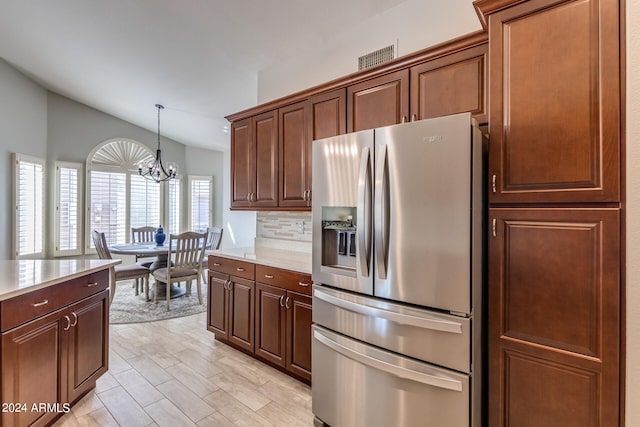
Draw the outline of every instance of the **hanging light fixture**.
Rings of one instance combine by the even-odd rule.
[[[166,170],[161,160],[160,137],[160,111],[165,108],[159,104],[154,105],[158,108],[158,122],[157,145],[156,155],[155,160],[150,162],[147,166],[143,167],[141,164],[138,169],[139,174],[149,180],[157,182],[167,181],[176,177],[177,171],[176,165],[171,162],[167,164]]]

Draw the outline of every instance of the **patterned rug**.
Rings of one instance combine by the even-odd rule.
[[[134,281],[120,281],[117,285],[114,299],[110,308],[110,324],[119,324],[149,322],[159,320],[187,316],[200,313],[206,311],[206,297],[207,285],[201,283],[203,299],[202,297],[203,305],[198,304],[197,289],[194,281],[192,288],[192,294],[189,296],[184,296],[172,299],[170,303],[170,311],[166,311],[166,300],[162,299],[157,303],[145,301],[144,292],[141,291],[137,297],[135,294],[135,290],[132,285]],[[186,286],[183,282],[182,286]]]

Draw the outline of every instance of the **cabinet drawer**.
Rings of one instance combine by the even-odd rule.
[[[307,274],[261,265],[256,265],[256,276],[255,281],[287,289],[308,295],[311,295],[311,276]]]
[[[236,260],[223,257],[209,255],[208,259],[208,266],[209,270],[215,271],[239,277],[245,278],[250,280],[254,280],[255,269],[254,268],[254,263]]]
[[[58,309],[108,288],[109,284],[109,270],[102,271],[83,276],[6,300],[1,302],[0,309],[0,330],[3,332],[16,326]]]

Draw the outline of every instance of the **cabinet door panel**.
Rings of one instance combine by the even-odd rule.
[[[559,3],[546,0],[537,0],[490,15],[490,42],[491,102],[489,175],[496,178],[490,197],[492,202],[618,201],[620,176],[620,93],[618,1],[576,0]]]
[[[286,291],[282,289],[266,285],[260,283],[256,283],[256,334],[255,353],[259,356],[264,358],[280,366],[285,366],[285,353],[286,313],[281,303],[286,295]]]
[[[487,44],[469,49],[415,66],[410,69],[411,77],[411,120],[432,118],[465,112],[471,112],[474,118],[480,123],[487,123],[486,100],[486,66]]]
[[[251,125],[251,119],[245,119],[232,123],[231,128],[231,162],[232,194],[231,207],[241,207],[250,206],[249,195],[254,189],[255,173],[254,169],[255,149],[255,145],[253,141]]]
[[[309,140],[311,141],[343,134],[346,132],[346,89],[339,89],[334,91],[314,96],[307,101],[308,105],[307,112],[309,116],[307,121],[309,133]]]
[[[254,290],[255,286],[254,282],[235,277],[231,277],[231,284],[229,310],[230,319],[229,340],[233,343],[251,352],[254,352]]]
[[[307,181],[307,170],[310,166],[308,160],[310,148],[306,126],[307,115],[306,110],[306,102],[301,102],[279,109],[279,153],[280,157],[279,170],[280,194],[279,205],[288,207],[301,206],[307,206],[306,191],[311,188]]]
[[[590,425],[571,422],[564,424],[568,420],[586,419],[597,425],[617,425],[618,419],[620,320],[619,210],[615,209],[550,209],[490,209],[490,217],[495,223],[495,236],[489,239],[489,373],[489,413],[491,425]]]
[[[94,386],[97,379],[108,370],[108,291],[103,292],[71,307],[72,326],[69,330],[69,355],[68,362],[69,382],[68,386],[69,392],[69,401],[74,401],[81,395]]]
[[[299,376],[311,381],[311,336],[312,314],[312,297],[289,291],[287,294],[287,314],[288,318],[287,323],[288,329],[287,333],[288,337],[287,344],[287,368]]]
[[[67,402],[66,389],[65,370],[58,367],[65,366],[66,342],[62,339],[63,327],[67,326],[60,310],[2,334],[1,364],[2,368],[2,402],[27,404],[27,412],[3,412],[1,425],[7,427],[13,426],[44,425],[51,421],[57,414],[53,412],[43,412],[31,411],[32,405],[42,403]]]
[[[347,130],[351,132],[396,124],[408,119],[409,111],[409,70],[405,69],[347,87],[347,111],[348,115],[347,122]]]
[[[215,333],[218,338],[228,339],[228,320],[229,316],[228,311],[227,292],[225,288],[228,279],[228,275],[211,271],[209,272],[208,304],[208,316],[207,329]]]
[[[277,206],[278,199],[278,179],[277,175],[278,165],[278,134],[277,111],[272,111],[254,117],[255,151],[254,165],[255,169],[255,199],[252,206],[272,207]]]

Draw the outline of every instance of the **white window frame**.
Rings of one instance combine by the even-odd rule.
[[[57,257],[69,256],[82,254],[83,247],[82,236],[82,223],[83,201],[82,197],[83,191],[83,163],[56,161],[55,164],[56,179],[55,194],[56,207],[55,212],[54,237],[54,256]],[[61,185],[61,169],[73,169],[77,171],[77,176],[75,200],[76,204],[76,230],[75,237],[77,244],[76,249],[60,250],[61,233],[60,221],[61,219],[61,206],[63,202],[61,199],[62,192]]]
[[[209,187],[209,205],[208,222],[209,226],[213,226],[213,208],[212,210],[213,202],[213,176],[208,176],[188,175],[188,201],[187,205],[188,209],[188,229],[193,231],[192,216],[192,204],[193,200],[192,193],[192,185],[193,181],[208,181]]]
[[[12,248],[12,253],[15,259],[35,259],[44,258],[46,247],[45,237],[46,219],[45,215],[46,199],[46,160],[41,158],[34,157],[18,153],[13,153],[12,157],[13,171],[13,192],[12,227],[13,231]],[[20,164],[22,162],[40,165],[42,169],[41,190],[41,202],[37,214],[40,218],[40,228],[39,232],[35,237],[39,235],[40,243],[40,251],[22,255],[19,253],[20,249],[20,230],[18,214],[19,210],[20,190],[20,181],[19,177],[20,169]]]

